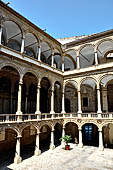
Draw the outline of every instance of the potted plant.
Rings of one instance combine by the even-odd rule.
[[[70,135],[66,135],[62,137],[61,136],[60,141],[66,142],[65,143],[65,150],[70,150],[70,145],[68,144],[72,139]]]

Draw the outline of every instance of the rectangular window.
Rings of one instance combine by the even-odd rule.
[[[88,97],[83,97],[83,107],[88,107]]]

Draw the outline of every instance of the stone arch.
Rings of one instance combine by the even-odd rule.
[[[89,46],[93,48],[94,51],[94,45],[92,44],[86,44],[84,45],[80,47],[79,47],[78,51],[78,55],[80,55],[81,50],[86,47]]]
[[[81,123],[79,128],[82,129],[83,125],[88,124],[95,124],[93,125],[97,126],[98,130],[100,127],[97,122],[91,121],[88,122],[85,122]]]
[[[72,84],[77,90],[78,88],[78,82],[74,80],[67,80],[64,84],[64,89],[68,83]]]
[[[65,55],[67,58],[68,56],[69,60],[70,58],[73,63],[75,68],[76,68],[76,63],[74,59],[71,55],[65,53],[64,57]],[[64,59],[65,61],[65,56]]]
[[[24,70],[23,73],[22,77],[26,76],[24,75],[28,73],[34,74],[32,75],[35,76],[38,82],[39,76],[35,71],[31,69],[32,70],[28,69],[28,70]]]
[[[57,120],[57,121],[54,122],[54,128],[56,124],[60,124],[63,128],[63,122]]]
[[[20,78],[22,74],[22,69],[20,67],[13,63],[7,62],[5,63],[0,66],[0,70],[1,70],[5,67],[9,66],[12,67],[18,72]]]
[[[79,129],[79,123],[75,120],[68,120],[64,122],[63,127],[67,126],[66,125],[66,124],[71,123],[72,123],[76,124]]]
[[[32,123],[28,123],[30,124],[24,125],[21,129],[21,135],[23,131],[26,127],[32,126],[39,132],[40,132],[39,127]]]
[[[107,39],[99,40],[95,45],[95,50],[96,52],[100,44],[104,42],[104,41],[108,41],[113,42],[113,40],[110,38],[105,38]]]
[[[113,76],[113,73],[109,73],[105,74],[99,77],[98,81],[99,83],[100,84],[102,80],[108,76]],[[109,80],[108,79],[108,81],[109,81]]]
[[[46,123],[42,123],[40,126],[40,130],[41,132],[41,128],[44,126],[48,126],[50,129],[51,131],[53,128],[53,124],[48,122],[44,122]]]
[[[53,48],[53,44],[52,46],[51,44],[47,39],[44,39],[40,41],[43,42],[47,43],[51,50],[51,52]]]
[[[105,125],[112,124],[113,124],[113,122],[111,121],[107,121],[109,122],[104,122],[102,123],[100,128],[102,129]]]
[[[25,37],[27,33],[29,33],[33,35],[36,39],[39,44],[40,40],[40,39],[38,35],[34,32],[33,31],[28,29],[27,31],[26,29]]]
[[[43,75],[41,78],[41,82],[43,78],[49,79],[48,80],[50,84],[50,86],[52,86],[52,82],[50,77],[46,75]]]
[[[16,135],[21,137],[21,130],[15,127],[10,126],[6,125],[8,126],[4,125],[6,126],[2,126],[6,129],[11,129],[13,130],[18,134]]]
[[[86,77],[80,80],[80,87],[84,81],[88,79],[90,79],[94,80],[95,84],[97,84],[97,81],[95,77]]]
[[[4,23],[9,21],[13,22],[18,26],[21,31],[21,33],[23,33],[23,29],[20,23],[16,20],[12,18],[6,18]]]

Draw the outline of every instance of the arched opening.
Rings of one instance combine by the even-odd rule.
[[[81,85],[81,98],[82,108],[82,112],[86,113],[85,112],[91,113],[89,112],[96,112],[97,110],[97,97],[96,84],[94,80],[90,78],[88,78],[84,80]]]
[[[111,123],[107,123],[109,124],[104,125],[102,129],[103,133],[103,143],[105,148],[112,148],[113,150],[113,124]]]
[[[81,49],[80,54],[80,68],[84,68],[89,67],[95,64],[94,55],[94,51],[93,47],[89,45],[90,46],[86,46]]]
[[[54,141],[55,147],[60,145],[61,143],[59,139],[62,137],[62,126],[58,123],[57,122],[54,128],[55,129],[54,132]]]
[[[4,167],[4,164],[7,166],[12,163],[13,163],[15,155],[16,144],[16,140],[17,134],[14,130],[9,128],[5,129],[5,126],[1,132],[0,130],[0,156],[1,154],[0,159],[0,168],[1,170],[3,165]]]
[[[38,54],[38,41],[36,37],[31,33],[27,33],[25,36],[25,54],[31,57],[32,58],[37,58]]]
[[[56,48],[54,51],[54,67],[59,69],[62,70],[62,57],[60,53]]]
[[[39,139],[40,137],[40,146],[41,152],[43,152],[49,149],[50,145],[51,134],[51,130],[49,126],[47,125],[43,125],[41,128],[40,133],[39,137],[40,135]]]
[[[62,97],[61,93],[62,94],[61,88],[61,84],[57,81],[56,80],[54,87],[54,104],[55,102],[54,107],[55,113],[61,113],[62,107],[62,100],[61,95]]]
[[[36,128],[35,128],[31,125],[32,126],[27,126],[27,127],[23,129],[21,141],[21,152],[22,160],[26,159],[34,155],[35,148],[36,138]]]
[[[79,138],[79,133],[77,124],[73,123],[74,122],[70,122],[66,124],[65,127],[65,133],[66,135],[70,135],[72,139],[71,143],[72,142],[76,144],[78,144]]]
[[[51,61],[47,61],[47,58],[48,60],[49,56],[52,56],[52,51],[50,46],[47,42],[43,41],[42,43],[41,41],[41,61],[50,65],[51,65]]]
[[[112,48],[113,50],[113,42],[109,40],[104,40],[106,41],[102,41],[98,46],[97,51],[98,55],[99,63],[100,64],[108,62],[110,62],[110,59],[112,62],[112,59],[109,54],[107,57],[106,54],[108,54],[108,50],[109,52]],[[105,57],[104,55],[105,53]]]
[[[33,74],[29,72],[25,74],[23,78],[22,94],[22,112],[25,113],[35,113],[36,109],[36,105],[37,89],[37,81],[38,81],[36,76],[33,75]]]
[[[83,145],[94,146],[99,146],[99,136],[98,127],[92,123],[87,123],[83,125],[82,129],[82,133]]]
[[[22,33],[20,28],[15,22],[11,21],[5,21],[3,26],[2,41],[3,45],[5,45],[12,49],[17,50],[15,51],[20,51],[21,49],[21,43]]]
[[[113,75],[105,75],[100,82],[101,86],[101,92],[102,100],[102,104],[103,112],[112,112],[113,110]]]
[[[74,70],[76,67],[76,65],[73,61],[69,56],[65,56],[64,59],[64,69],[65,71]]]
[[[4,66],[0,72],[0,113],[3,114],[10,114],[10,113],[14,114],[17,110],[17,95],[15,95],[15,91],[19,92],[18,91],[18,88],[15,87],[15,82],[19,80],[19,75],[17,71],[17,70],[12,67],[8,66]]]
[[[50,90],[51,85],[49,81],[45,76],[44,78],[42,78],[41,82],[40,97],[40,111],[43,113],[49,113],[50,111],[50,106],[51,92],[51,88]]]
[[[64,69],[65,71],[72,70],[76,69],[77,57],[76,52],[73,50],[68,50],[70,51],[66,51],[66,53],[64,57],[64,64],[65,68]]]
[[[67,83],[65,87],[65,109],[66,113],[74,112],[75,114],[78,110],[78,97],[77,88],[77,84],[73,81],[71,81]]]

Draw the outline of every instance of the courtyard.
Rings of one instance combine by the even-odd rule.
[[[49,150],[45,152],[44,152],[39,156],[33,156],[29,158],[24,160],[19,164],[15,165],[16,164],[3,165],[0,169],[3,170],[46,170],[113,170],[113,153],[112,149],[105,148],[104,151],[100,151],[99,152],[98,147],[86,146],[82,147],[84,148],[80,148],[74,144],[71,144],[71,150],[69,151],[63,150],[65,149],[61,146],[59,146],[53,150]]]

